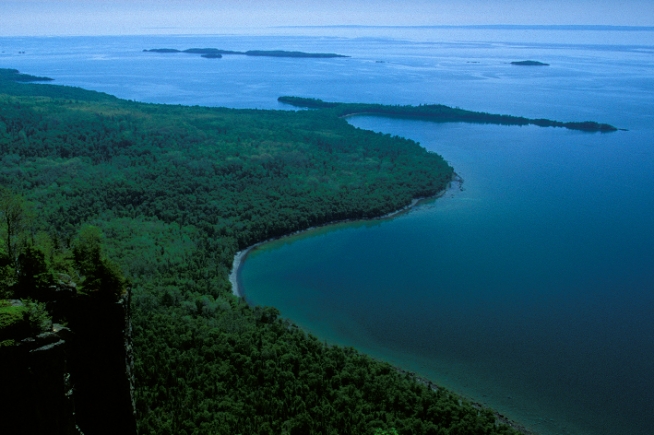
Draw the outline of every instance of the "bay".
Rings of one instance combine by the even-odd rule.
[[[653,190],[631,187],[624,174],[639,172],[644,183],[652,161],[632,157],[616,164],[614,160],[625,145],[609,136],[586,136],[562,131],[453,124],[433,126],[427,123],[361,118],[351,121],[356,125],[401,135],[411,134],[429,149],[434,146],[455,164],[465,181],[463,192],[456,189],[396,219],[323,229],[268,244],[250,254],[240,276],[249,302],[277,306],[284,314],[326,341],[353,346],[412,370],[509,415],[539,433],[648,433],[651,421],[653,336],[652,257],[651,211]],[[639,210],[625,213],[624,204],[638,204]]]
[[[316,28],[310,29],[261,29],[257,34],[54,38],[0,38],[0,66],[55,78],[55,83],[86,87],[137,101],[244,108],[289,109],[275,101],[279,95],[297,95],[335,101],[411,104],[441,103],[476,110],[566,121],[597,120],[630,130],[604,135],[543,128],[430,123],[372,118],[351,118],[355,126],[411,138],[445,157],[465,180],[464,186],[392,220],[341,225],[274,242],[251,253],[239,275],[249,302],[276,306],[285,315],[326,341],[351,345],[416,372],[497,409],[542,434],[571,433],[649,433],[654,425],[654,264],[654,152],[654,63],[651,30],[570,29]],[[143,53],[144,48],[214,47],[235,50],[268,49],[333,52],[352,56],[344,59],[290,59],[229,57],[213,61],[196,56]],[[539,69],[510,66],[511,60],[542,60],[552,66]]]

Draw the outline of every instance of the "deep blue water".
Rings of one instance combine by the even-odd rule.
[[[275,99],[280,95],[299,95],[333,100],[405,104],[442,103],[468,109],[561,120],[597,120],[630,130],[607,134],[589,134],[559,129],[432,123],[362,117],[349,120],[355,126],[408,137],[443,155],[464,179],[464,185],[395,219],[335,226],[268,244],[251,254],[239,275],[249,302],[271,305],[324,340],[353,346],[416,371],[463,394],[494,407],[542,434],[649,434],[654,426],[654,61],[653,32],[460,29],[310,29],[289,36],[128,37],[112,38],[0,38],[0,66],[55,78],[57,83],[81,86],[139,101],[284,109]],[[141,53],[142,48],[214,47],[237,50],[274,49],[335,52],[353,56],[347,59],[288,59],[229,57],[213,61],[194,56]],[[545,68],[512,67],[509,62],[528,58],[552,64]]]

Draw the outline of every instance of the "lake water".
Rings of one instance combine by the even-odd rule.
[[[326,341],[350,345],[424,375],[439,383],[496,409],[541,434],[650,434],[654,425],[654,58],[654,31],[518,29],[394,29],[344,28],[336,29],[268,29],[257,34],[190,37],[0,38],[0,66],[55,78],[57,83],[80,86],[139,101],[255,108],[289,109],[275,101],[279,95],[298,95],[328,100],[406,104],[440,103],[475,110],[565,121],[596,120],[629,130],[608,134],[590,134],[559,129],[432,123],[364,117],[349,119],[354,126],[411,138],[445,157],[465,181],[463,185],[394,219],[341,225],[316,230],[265,245],[250,254],[238,277],[250,303],[276,306],[282,313]],[[353,56],[345,59],[288,59],[229,56],[214,61],[190,55],[143,53],[142,48],[214,47],[231,50],[278,49],[338,53]],[[509,62],[530,59],[552,64],[541,68],[514,67]]]

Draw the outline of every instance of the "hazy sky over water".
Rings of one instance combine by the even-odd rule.
[[[654,26],[654,0],[381,0],[129,0],[0,0],[0,36],[36,35],[104,35],[131,34],[200,34],[221,33],[229,29],[276,26],[343,25],[409,26],[414,25],[477,25],[500,24]]]

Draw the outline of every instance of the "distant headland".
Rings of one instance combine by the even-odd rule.
[[[508,125],[534,125],[544,127],[557,127],[588,132],[613,132],[619,130],[612,125],[598,123],[593,121],[573,122],[563,122],[546,119],[533,119],[508,115],[490,114],[491,113],[469,111],[442,105],[431,105],[409,106],[350,103],[341,103],[327,102],[317,99],[284,96],[277,98],[279,102],[299,107],[324,110],[334,112],[341,117],[357,115],[367,115],[422,120],[437,122],[457,122]]]
[[[28,82],[49,81],[53,81],[53,79],[48,77],[43,77],[26,74],[21,73],[15,69],[6,69],[0,68],[0,80],[6,80],[16,82]]]
[[[515,61],[511,62],[511,65],[524,66],[550,66],[548,65],[550,64],[537,61],[530,60],[527,60],[523,61]]]
[[[298,58],[345,58],[349,56],[332,53],[311,53],[296,51],[274,50],[252,50],[243,52],[237,51],[224,50],[213,48],[193,48],[182,50],[167,48],[157,48],[153,49],[144,49],[143,52],[168,53],[178,53],[199,54],[203,57],[208,58],[220,58],[224,55],[239,55],[263,57],[275,57]]]

